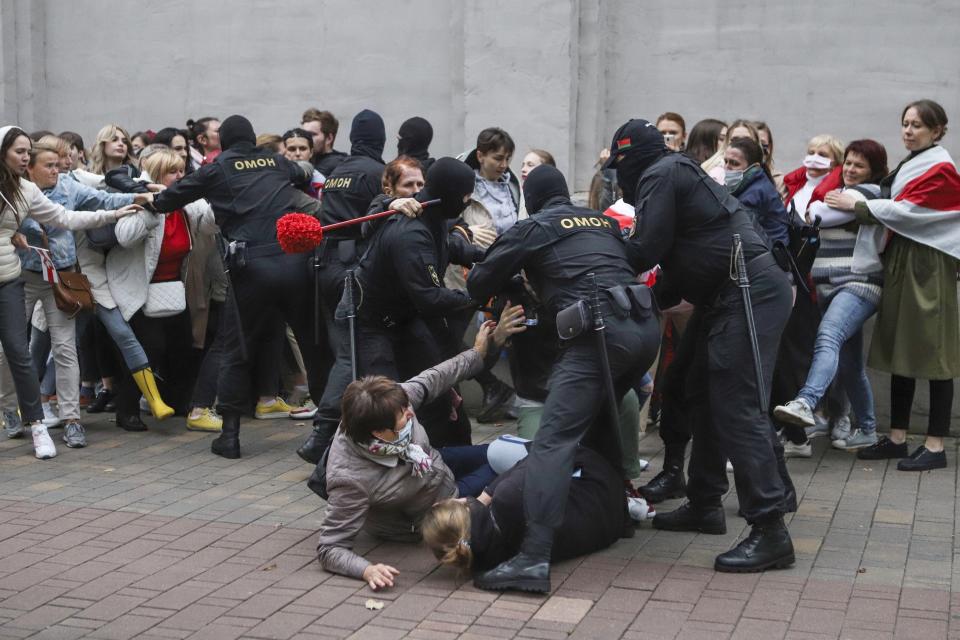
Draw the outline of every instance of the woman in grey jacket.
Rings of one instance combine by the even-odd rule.
[[[499,350],[509,336],[524,330],[522,308],[514,307],[505,312],[498,326],[489,321],[480,328],[474,347],[400,384],[383,377],[368,377],[351,384],[344,393],[341,425],[330,447],[326,473],[328,500],[326,518],[320,530],[318,558],[326,570],[366,581],[372,589],[392,586],[398,571],[389,565],[372,563],[352,550],[354,538],[362,528],[375,536],[393,541],[417,542],[420,538],[419,521],[435,502],[460,495],[461,491],[479,494],[494,474],[485,463],[485,447],[452,447],[442,450],[431,448],[426,432],[414,414],[417,408],[445,393],[455,384],[480,372],[489,349]]]

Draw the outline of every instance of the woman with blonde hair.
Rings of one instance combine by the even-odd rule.
[[[96,174],[105,175],[108,171],[116,169],[125,164],[135,167],[137,163],[136,157],[133,155],[131,139],[125,129],[115,124],[109,124],[100,129],[90,155],[90,163],[89,170]]]
[[[844,147],[838,139],[828,134],[820,134],[811,138],[807,145],[807,154],[803,161],[802,166],[785,175],[783,181],[786,192],[784,202],[789,212],[793,207],[799,216],[805,217],[810,204],[823,200],[826,193],[842,186],[841,173],[844,155]]]
[[[149,369],[133,372],[131,377],[121,375],[116,391],[117,425],[128,431],[144,431],[146,427],[139,417],[138,397],[142,392],[156,418],[162,419],[176,413],[185,413],[196,369],[192,341],[192,327],[186,303],[183,273],[196,234],[215,234],[216,228],[212,209],[206,201],[199,200],[167,214],[159,214],[143,211],[117,224],[115,231],[118,244],[106,254],[106,280],[110,295],[145,352],[160,381],[159,386],[150,374],[145,386],[140,379]],[[144,152],[143,168],[146,176],[167,188],[183,176],[186,164],[181,156],[169,148],[149,149]]]
[[[515,555],[520,547],[526,528],[522,497],[526,466],[525,458],[492,481],[478,498],[450,498],[434,504],[424,517],[421,526],[423,540],[440,562],[463,570],[484,571]],[[579,447],[574,460],[574,473],[566,503],[563,521],[557,532],[552,550],[552,562],[572,558],[607,548],[626,533],[631,525],[627,500],[621,476],[602,455],[586,447]]]

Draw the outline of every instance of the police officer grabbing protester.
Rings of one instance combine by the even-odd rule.
[[[602,361],[588,303],[599,288],[598,305],[605,331],[605,347],[617,399],[622,398],[634,380],[651,366],[659,345],[659,325],[651,293],[645,286],[635,284],[635,270],[629,262],[626,244],[615,221],[596,212],[572,205],[563,175],[553,166],[541,165],[530,171],[523,188],[530,218],[522,220],[498,237],[468,276],[467,285],[471,298],[482,301],[499,292],[521,269],[543,305],[543,314],[557,314],[558,329],[566,339],[553,369],[541,423],[531,447],[522,497],[527,527],[519,553],[494,568],[475,577],[476,587],[495,590],[512,589],[545,592],[550,588],[549,569],[555,532],[562,522],[577,446],[593,426],[614,435],[613,416],[597,421],[609,403]],[[615,468],[623,468],[618,446],[605,455]]]
[[[688,502],[672,512],[658,513],[652,524],[660,529],[722,534],[727,530],[721,499],[728,487],[724,461],[731,460],[741,513],[752,526],[750,534],[734,548],[715,558],[716,571],[751,572],[793,564],[794,550],[782,516],[794,508],[795,494],[785,467],[778,465],[777,439],[767,411],[772,374],[781,334],[791,312],[791,290],[785,266],[775,259],[749,211],[687,156],[669,151],[655,125],[637,118],[623,125],[614,136],[608,166],[615,167],[625,201],[636,207],[635,227],[629,240],[630,259],[635,269],[646,270],[660,263],[664,276],[674,285],[678,296],[695,304],[695,320],[681,340],[695,340],[693,360],[686,378],[685,391],[694,432],[687,490]]]
[[[319,309],[325,330],[336,352],[336,361],[323,394],[312,396],[320,399],[312,433],[296,452],[301,458],[313,464],[318,463],[334,434],[340,422],[340,401],[343,391],[351,381],[350,355],[348,350],[349,338],[344,328],[334,321],[334,312],[343,293],[347,272],[355,267],[360,256],[361,227],[357,225],[336,230],[325,236],[314,257],[314,266],[320,291]],[[374,198],[381,193],[381,180],[385,165],[382,158],[386,137],[384,122],[380,115],[366,108],[354,117],[350,130],[351,155],[340,162],[325,180],[320,217],[324,225],[350,220],[364,215]]]
[[[222,153],[211,163],[186,176],[156,196],[153,207],[160,212],[170,212],[201,198],[206,198],[212,207],[223,238],[228,244],[226,262],[230,278],[230,289],[221,329],[224,342],[224,354],[217,385],[218,411],[223,417],[222,433],[211,445],[212,452],[227,458],[240,458],[239,433],[240,416],[248,409],[252,360],[258,345],[267,339],[267,332],[275,330],[274,318],[277,312],[294,331],[304,357],[311,394],[319,398],[334,357],[325,337],[314,345],[312,314],[312,276],[308,258],[303,254],[285,254],[277,242],[276,222],[283,214],[303,210],[304,194],[293,185],[308,180],[301,168],[269,150],[257,148],[253,126],[244,116],[232,115],[221,123],[220,134]]]

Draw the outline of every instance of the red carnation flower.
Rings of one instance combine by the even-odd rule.
[[[320,244],[323,234],[320,222],[312,216],[304,213],[289,213],[278,219],[276,224],[277,238],[283,251],[287,253],[302,253],[310,251]]]

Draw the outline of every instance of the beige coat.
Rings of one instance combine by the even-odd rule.
[[[320,531],[318,550],[319,561],[326,570],[359,579],[370,562],[352,551],[353,541],[361,529],[381,538],[397,541],[415,541],[419,539],[419,523],[430,506],[440,500],[457,496],[457,490],[453,475],[444,463],[438,451],[430,446],[426,431],[414,416],[412,440],[430,454],[433,467],[420,478],[412,475],[410,465],[395,458],[376,457],[367,453],[366,448],[354,442],[339,429],[330,448],[326,476],[329,497],[325,519]],[[445,393],[458,381],[471,378],[482,370],[482,361],[477,351],[470,349],[424,372],[402,384],[414,410],[423,404]]]
[[[21,268],[20,260],[12,243],[12,238],[25,218],[31,217],[40,223],[75,230],[99,227],[116,221],[116,211],[79,212],[67,210],[63,207],[49,200],[34,183],[21,179],[20,184],[23,205],[17,205],[19,209],[15,212],[0,199],[0,282],[8,282],[16,279],[20,276]]]

